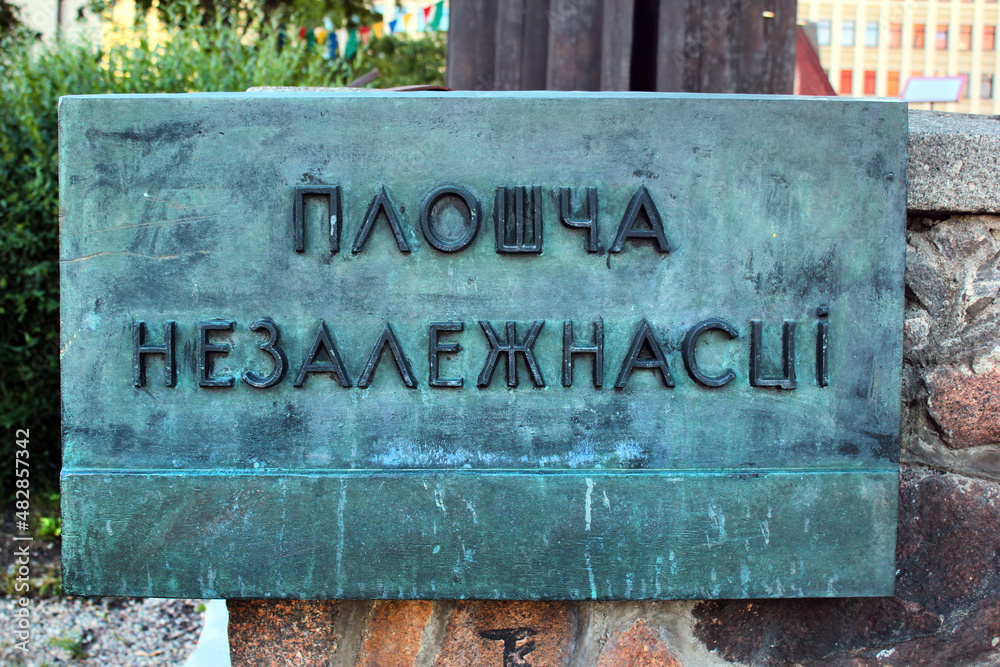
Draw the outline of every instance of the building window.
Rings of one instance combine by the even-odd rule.
[[[840,75],[840,85],[838,93],[841,95],[849,95],[852,91],[852,78],[853,74],[851,69],[846,70],[841,70]]]
[[[991,51],[995,50],[995,26],[984,26],[984,38],[982,47],[984,51]]]
[[[924,48],[924,38],[925,28],[924,24],[914,24],[914,31],[913,48]]]
[[[899,97],[899,71],[889,71],[887,74],[887,95],[891,97]]]
[[[876,72],[873,70],[866,70],[864,73],[864,84],[863,95],[875,95],[876,81]]]
[[[819,46],[831,46],[831,20],[819,20],[816,25],[817,27],[817,40]]]
[[[937,28],[935,38],[935,49],[940,50],[947,50],[948,46],[948,25],[938,25]]]
[[[889,48],[900,48],[902,41],[902,23],[890,23],[889,30]]]
[[[959,49],[963,51],[972,51],[972,25],[960,25],[959,44]]]
[[[865,47],[878,47],[878,21],[870,21],[865,23]]]
[[[993,95],[993,74],[983,74],[981,80],[981,84],[980,97],[983,99],[992,99]]]
[[[855,40],[855,24],[853,20],[849,20],[842,23],[841,40],[840,45],[844,47],[850,47],[854,46]]]

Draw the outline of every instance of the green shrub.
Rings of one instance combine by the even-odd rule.
[[[57,100],[62,95],[100,93],[173,93],[207,91],[242,91],[254,86],[342,86],[375,67],[385,74],[373,83],[378,86],[442,82],[444,61],[444,37],[385,37],[373,40],[351,60],[326,61],[295,37],[279,48],[279,29],[273,24],[253,25],[242,34],[219,21],[211,25],[193,24],[171,28],[167,43],[155,43],[144,25],[137,25],[132,39],[104,49],[95,43],[32,45],[30,38],[6,37],[0,45],[0,223],[0,424],[8,431],[0,443],[1,459],[12,463],[16,429],[29,428],[33,492],[39,493],[56,488],[60,463],[59,410]],[[0,499],[9,500],[13,495],[13,474],[0,474]]]

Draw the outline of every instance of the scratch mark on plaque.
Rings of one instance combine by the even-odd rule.
[[[95,233],[111,231],[125,230],[153,226],[159,226],[191,223],[214,218],[217,216],[209,215],[203,215],[201,216],[195,216],[173,220],[163,220],[101,228],[79,232],[73,235],[80,236]]]
[[[603,498],[603,503],[605,507],[609,510],[611,509],[610,501],[607,495],[606,491],[602,490]]]
[[[727,538],[727,532],[725,526],[726,521],[722,507],[714,499],[709,502],[708,509],[708,513],[711,523],[717,534],[717,538],[713,540],[710,535],[706,535],[707,546],[710,547],[723,544]]]
[[[440,509],[443,514],[447,514],[447,510],[443,502],[443,492],[440,488],[436,488],[433,493],[436,506]]]
[[[585,498],[585,531],[591,531],[592,515],[592,496],[594,485],[592,478],[586,478],[585,480],[587,487]]]
[[[591,562],[590,547],[589,543],[588,543],[585,554],[588,574],[590,588],[591,590],[591,599],[596,600],[597,598],[597,593],[594,574]]]
[[[66,352],[71,346],[79,332],[78,330],[73,332],[73,333],[66,342],[64,346],[60,350],[60,360]]]
[[[342,563],[344,544],[344,534],[345,530],[344,513],[346,502],[346,488],[342,479],[340,485],[340,496],[337,513],[338,534],[335,566],[336,578],[338,585],[338,595],[343,595],[342,574]]]
[[[210,564],[207,569],[207,583],[202,586],[204,591],[210,596],[214,596],[216,592],[215,585],[215,581],[217,572]]]
[[[60,263],[66,264],[83,261],[102,256],[131,256],[157,260],[169,260],[196,255],[210,254],[211,251],[205,250],[201,250],[188,253],[183,253],[171,255],[149,255],[140,253],[126,252],[111,252],[103,251],[83,256],[70,259],[61,259]]]
[[[462,499],[465,503],[470,512],[471,512],[474,524],[478,524],[478,520],[477,513],[473,505],[470,501],[463,497]]]

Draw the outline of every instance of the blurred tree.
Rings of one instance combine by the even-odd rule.
[[[154,7],[166,23],[177,25],[197,21],[205,25],[217,20],[243,31],[253,23],[273,19],[305,25],[320,25],[324,18],[329,18],[335,27],[355,28],[362,25],[369,25],[377,21],[381,15],[373,10],[365,0],[135,0],[137,21]],[[90,0],[90,10],[99,13],[109,11],[118,0]]]
[[[16,28],[21,25],[19,13],[20,11],[19,7],[10,3],[6,0],[0,0],[0,35],[7,35],[13,33]]]

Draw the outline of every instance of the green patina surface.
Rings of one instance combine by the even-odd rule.
[[[893,589],[903,302],[906,106],[891,101],[626,94],[365,93],[70,96],[60,105],[64,554],[66,590],[84,594],[247,597],[634,598],[886,595]],[[482,227],[469,247],[451,254],[432,248],[418,224],[421,200],[443,183],[462,185],[482,206]],[[541,253],[497,253],[494,221],[497,187],[537,186],[544,233]],[[522,338],[536,320],[544,323],[532,348],[542,387],[518,353],[519,385],[509,388],[503,354],[487,387],[477,381],[491,350],[481,320],[503,337],[510,321]],[[763,322],[763,376],[782,376],[782,322],[795,321],[795,389],[751,386],[751,325]],[[570,320],[581,344],[599,319],[604,325],[604,387],[592,386],[593,356],[576,356],[573,385],[562,385],[563,322]],[[658,209],[669,253],[652,239],[630,238],[610,253],[630,202],[643,187]],[[660,343],[675,386],[665,387],[659,371],[636,367],[622,389],[614,387],[643,319]],[[330,252],[330,212],[317,197],[306,198],[302,252],[296,252],[293,214],[296,186],[340,186],[340,250]],[[134,386],[134,325],[145,322],[147,343],[160,344],[168,320],[175,324],[176,387],[165,386],[165,355],[144,355],[145,383]],[[274,367],[251,324],[264,317],[276,323],[289,370],[276,385],[257,389],[241,379],[246,371],[266,377]],[[684,338],[694,325],[712,317],[729,322],[737,337],[709,330],[693,348],[703,374],[735,378],[717,389],[698,383],[682,362]],[[338,348],[346,374],[310,373],[295,387],[321,320]],[[572,218],[586,218],[585,188],[597,189],[598,252],[586,252],[586,232],[561,225],[558,190],[572,188]],[[439,353],[440,378],[464,379],[462,388],[430,386],[430,324],[460,322],[464,328],[439,337],[461,351]],[[381,213],[360,253],[351,251],[370,205],[383,186],[398,215],[401,240]],[[369,383],[363,369],[388,322],[417,386],[408,388],[387,345]],[[460,208],[434,208],[434,228],[450,239],[461,234]],[[816,333],[828,321],[828,386],[818,382]],[[200,352],[199,322],[233,321],[234,330],[208,333],[209,352]],[[201,356],[211,379],[235,378],[233,387],[199,386]]]

